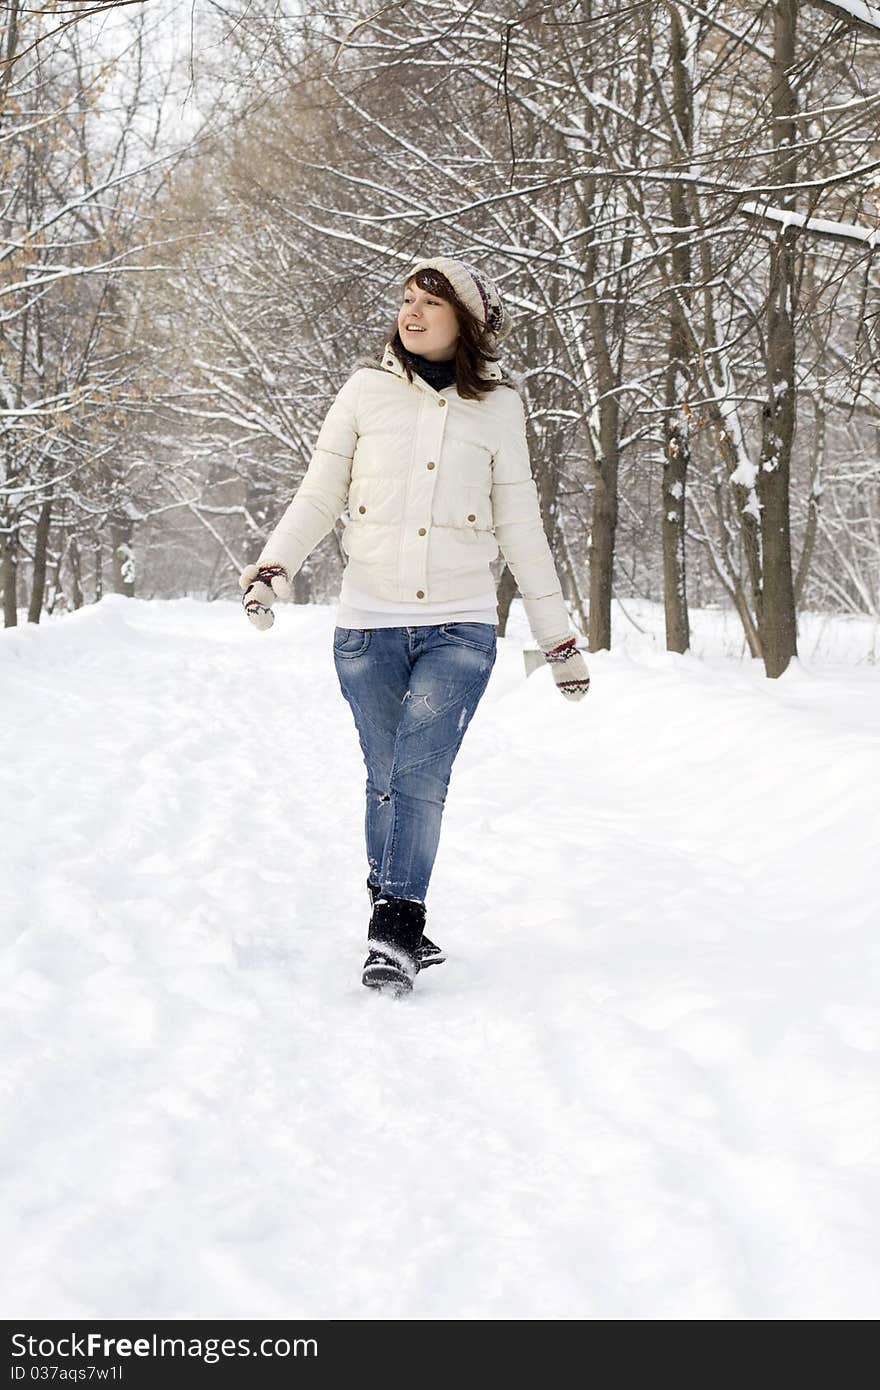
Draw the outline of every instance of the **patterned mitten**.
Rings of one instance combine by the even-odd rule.
[[[286,598],[290,595],[290,578],[284,565],[269,562],[261,564],[251,564],[245,567],[239,578],[240,587],[244,590],[242,601],[247,616],[258,629],[266,630],[274,624],[274,615],[270,609],[275,597]]]
[[[571,700],[580,700],[588,693],[590,682],[589,672],[583,657],[577,648],[575,636],[571,635],[544,650],[544,656],[551,669],[555,683],[565,697]]]

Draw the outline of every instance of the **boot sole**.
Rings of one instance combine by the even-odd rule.
[[[413,986],[412,982],[406,975],[389,964],[376,964],[365,969],[362,976],[362,982],[365,987],[376,989],[399,995],[406,994],[412,991]]]

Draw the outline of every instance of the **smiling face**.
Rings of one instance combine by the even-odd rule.
[[[403,301],[398,317],[398,327],[401,340],[408,350],[433,361],[450,360],[455,356],[456,346],[459,335],[459,326],[455,311],[451,304],[437,295],[421,289],[413,279],[405,287]]]

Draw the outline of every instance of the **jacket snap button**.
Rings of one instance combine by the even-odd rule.
[[[419,599],[424,598],[424,591],[420,590],[419,590],[416,595]]]
[[[428,470],[431,470],[435,468],[435,463],[433,462],[428,462],[426,466]]]
[[[468,521],[473,522],[476,518],[474,514],[470,514],[468,517]]]
[[[426,529],[424,528],[420,528],[418,533],[420,537],[426,535]]]
[[[438,403],[440,407],[445,407],[446,403],[445,399],[441,399]]]
[[[358,512],[364,514],[366,510],[365,506],[361,505],[358,510],[360,511]]]

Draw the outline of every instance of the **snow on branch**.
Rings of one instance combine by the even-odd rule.
[[[835,18],[854,25],[876,36],[880,34],[880,5],[869,4],[862,0],[808,0]]]
[[[880,244],[880,227],[869,228],[856,224],[810,216],[787,209],[776,208],[756,202],[747,202],[742,205],[741,212],[752,221],[769,222],[778,226],[784,231],[792,227],[829,239],[858,244],[872,248]]]

